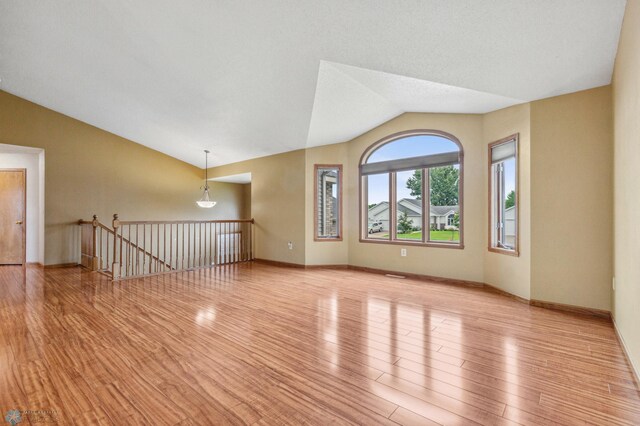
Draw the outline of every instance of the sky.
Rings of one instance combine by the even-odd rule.
[[[432,135],[418,135],[408,137],[394,141],[383,146],[374,152],[369,158],[367,163],[373,163],[397,159],[415,157],[440,153],[458,151],[458,146],[450,140],[440,136]],[[388,174],[369,175],[369,193],[368,204],[377,203],[383,201],[388,201],[389,196]],[[405,198],[415,198],[410,195],[410,191],[406,186],[407,180],[413,175],[413,171],[397,172],[397,196],[398,200]]]
[[[375,151],[369,158],[367,163],[372,163],[397,159],[415,157],[440,153],[458,151],[458,146],[450,140],[440,136],[432,135],[418,135],[400,139],[384,145]]]
[[[440,136],[432,135],[418,135],[404,138],[388,143],[372,153],[366,163],[374,163],[383,161],[456,151],[458,150],[458,146],[450,140]],[[368,204],[378,203],[384,201],[388,201],[389,195],[389,184],[388,173],[378,175],[370,175],[368,186]],[[413,171],[397,172],[397,199],[408,198],[415,198],[410,195],[410,191],[406,186],[406,180],[413,175]],[[515,189],[515,160],[505,161],[505,168],[507,193]]]
[[[508,193],[515,189],[515,158],[504,161],[505,173],[505,179],[506,193]]]

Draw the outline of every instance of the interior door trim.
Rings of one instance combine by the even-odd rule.
[[[22,262],[21,264],[23,268],[26,267],[26,230],[27,224],[26,220],[27,214],[27,168],[0,168],[0,172],[23,172],[23,212],[21,220],[22,222]]]

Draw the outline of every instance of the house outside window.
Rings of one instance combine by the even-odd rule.
[[[518,256],[519,252],[518,221],[518,147],[519,135],[515,134],[495,142],[489,145],[489,192],[490,196],[489,215],[489,251]]]
[[[314,201],[315,205],[314,212],[314,239],[317,241],[342,241],[342,165],[315,165],[314,170],[315,180]]]
[[[463,154],[462,145],[454,136],[444,132],[432,130],[416,130],[394,134],[375,143],[365,151],[360,161],[361,223],[361,242],[409,243],[421,245],[463,248],[462,205],[463,170]]]

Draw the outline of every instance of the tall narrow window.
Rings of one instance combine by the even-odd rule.
[[[331,241],[342,240],[342,165],[315,165],[315,241]]]
[[[518,256],[518,133],[493,143],[489,145],[489,183],[490,199],[489,250]]]
[[[367,237],[371,239],[380,240],[390,240],[390,235],[391,224],[390,217],[390,207],[389,203],[390,197],[390,177],[387,172],[382,174],[373,174],[368,176],[366,188],[367,212]]]
[[[462,173],[463,155],[461,143],[450,134],[431,130],[416,130],[394,134],[375,143],[363,154],[360,165],[362,214],[361,221],[361,241],[418,244],[462,248]]]

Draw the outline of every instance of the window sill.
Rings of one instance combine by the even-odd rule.
[[[501,254],[514,257],[519,257],[519,251],[515,250],[511,250],[494,247],[489,247],[488,250],[490,252]]]
[[[314,241],[317,242],[339,242],[343,241],[343,238],[341,237],[330,237],[322,238],[314,237]]]
[[[406,240],[385,240],[379,239],[360,238],[360,243],[386,244],[391,245],[406,245],[425,247],[431,247],[451,249],[464,249],[464,245],[462,242],[458,243],[434,242],[426,242]]]

